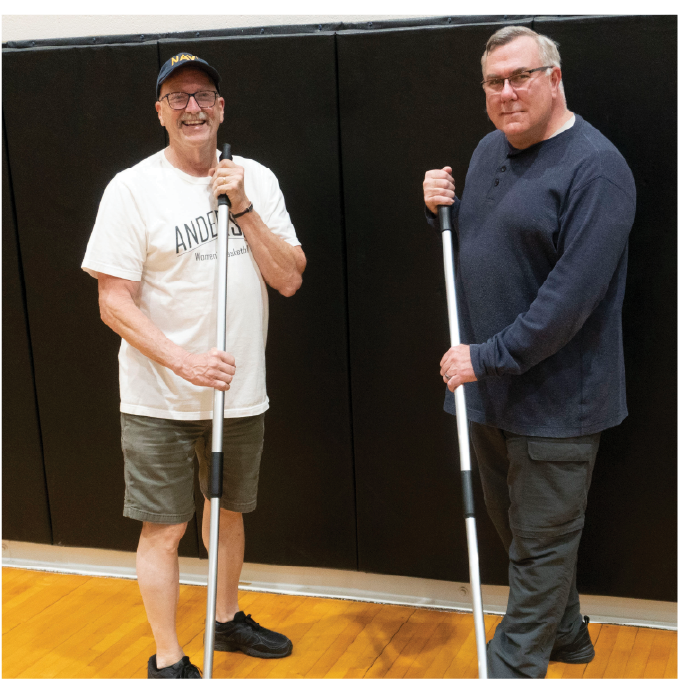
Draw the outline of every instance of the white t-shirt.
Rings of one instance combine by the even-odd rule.
[[[575,120],[575,115],[571,113],[571,116],[564,125],[563,125],[556,131],[550,137],[550,139],[565,131],[569,129],[574,126]]]
[[[139,308],[171,341],[192,353],[203,353],[216,345],[217,203],[211,192],[209,177],[193,177],[172,166],[161,151],[116,175],[105,190],[81,268],[97,279],[98,272],[133,281],[141,281]],[[227,286],[226,350],[236,358],[236,374],[225,396],[225,417],[239,417],[260,414],[268,408],[265,380],[265,349],[268,321],[268,298],[266,285],[242,231],[230,223]],[[212,419],[213,389],[193,385],[147,357],[123,340],[119,354],[121,411],[125,413],[180,420]],[[245,168],[245,191],[263,221],[274,233],[293,246],[299,245],[275,175],[256,161],[236,156],[233,162]]]

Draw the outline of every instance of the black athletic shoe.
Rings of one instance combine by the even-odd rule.
[[[148,678],[199,678],[202,676],[199,668],[192,664],[188,656],[184,656],[180,661],[172,665],[158,670],[156,663],[156,655],[149,657],[148,666]]]
[[[553,649],[550,657],[550,661],[562,662],[572,664],[579,664],[588,663],[595,658],[595,651],[587,628],[589,621],[588,617],[584,616],[580,629],[574,641],[569,644]]]
[[[235,616],[233,621],[224,623],[216,622],[214,649],[218,651],[240,651],[251,656],[263,658],[281,658],[289,655],[292,651],[292,643],[285,635],[271,631],[261,626],[253,620],[251,616],[239,611]]]

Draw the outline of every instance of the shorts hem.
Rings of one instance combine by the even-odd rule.
[[[240,504],[229,503],[230,506],[226,507],[220,502],[220,506],[230,511],[241,513],[249,513],[255,510],[257,504],[255,501],[254,503]]]
[[[254,511],[257,505],[257,500],[253,501],[244,503],[231,502],[220,499],[220,507],[225,510],[240,513],[249,513]],[[211,500],[205,496],[206,502]]]
[[[196,511],[191,511],[191,513],[179,514],[156,514],[144,511],[134,508],[124,507],[123,516],[131,519],[161,524],[172,525],[184,523],[190,521]]]

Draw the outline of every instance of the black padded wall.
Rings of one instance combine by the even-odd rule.
[[[453,418],[442,412],[444,389],[438,373],[439,360],[449,345],[440,236],[426,226],[421,190],[425,170],[451,164],[459,191],[463,190],[466,165],[478,140],[493,128],[485,115],[479,63],[482,46],[498,24],[456,26],[383,31],[378,34],[351,32],[338,35],[338,57],[347,242],[357,495],[359,566],[360,570],[462,581],[468,578],[466,540],[460,492],[459,458]],[[498,583],[506,581],[506,562],[499,539],[484,512],[480,511],[477,519],[483,582]],[[475,494],[480,503],[480,485],[475,477]]]
[[[219,70],[226,104],[224,124],[220,127],[220,143],[231,142],[233,153],[257,160],[275,171],[308,263],[302,287],[291,299],[269,289],[270,321],[267,349],[267,386],[271,403],[265,422],[265,440],[257,511],[245,516],[247,561],[356,569],[354,490],[350,421],[345,291],[334,38],[333,34],[208,39],[160,42],[160,63],[184,49],[205,59]]]
[[[80,267],[103,190],[114,174],[162,147],[165,138],[154,110],[154,84],[158,69],[156,45],[148,44],[4,51],[3,58],[3,104],[25,283],[54,543],[63,545],[135,549],[140,523],[122,518],[123,466],[120,438],[117,356],[120,340],[99,318],[96,281],[83,272]],[[197,555],[195,525],[182,547],[184,553]]]
[[[226,115],[219,142],[230,141],[236,154],[257,159],[276,173],[309,263],[301,290],[288,300],[271,290],[267,383],[272,405],[267,418],[258,510],[246,518],[248,561],[338,568],[465,581],[467,561],[454,419],[443,413],[438,361],[448,345],[440,236],[427,228],[423,215],[422,180],[426,169],[451,164],[460,194],[471,153],[492,125],[486,116],[479,61],[485,40],[503,23],[530,25],[560,41],[568,105],[607,135],[627,158],[637,181],[638,211],[630,242],[629,278],[624,314],[630,418],[603,435],[581,550],[580,587],[586,593],[674,600],[676,589],[676,17],[438,17],[432,25],[372,25],[268,29],[261,35],[165,39],[100,45],[91,39],[72,46],[4,49],[3,112],[7,135],[3,159],[4,537],[79,546],[135,549],[139,524],[122,518],[123,475],[119,436],[117,357],[119,339],[99,320],[95,282],[79,269],[103,188],[113,175],[163,147],[166,141],[153,107],[155,77],[162,61],[184,49],[213,62],[223,75]],[[506,584],[506,556],[483,509],[479,483],[475,477],[483,583]],[[201,553],[194,522],[180,547],[184,555]],[[30,512],[24,511],[26,488],[38,498]]]
[[[21,262],[19,253],[4,126],[3,122],[2,184],[2,218],[3,222],[2,241],[2,356],[3,360],[2,411],[3,420],[2,441],[3,452],[2,463],[3,480],[2,489],[2,534],[4,539],[44,543],[52,543],[50,520],[38,416],[36,402],[31,350],[27,321]]]
[[[627,292],[623,309],[624,336],[629,417],[618,427],[604,433],[590,492],[587,522],[580,552],[580,588],[586,592],[655,599],[676,599],[677,514],[676,509],[676,378],[677,316],[676,311],[677,187],[677,16],[611,17],[604,19],[536,19],[534,28],[560,43],[566,96],[570,109],[578,112],[616,145],[628,162],[635,178],[638,199],[635,221],[630,237]]]

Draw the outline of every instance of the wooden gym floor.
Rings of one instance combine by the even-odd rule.
[[[292,656],[278,660],[261,660],[238,653],[215,653],[213,669],[214,677],[477,677],[472,615],[411,607],[243,591],[240,598],[242,608],[261,624],[287,634],[295,644]],[[155,651],[136,581],[129,580],[58,574],[3,567],[3,610],[2,677],[146,677],[146,661]],[[550,664],[547,677],[677,677],[677,632],[590,623],[590,632],[596,648],[596,658],[587,665]],[[185,652],[201,668],[203,663],[203,625],[206,601],[205,587],[182,585],[178,616],[178,633]],[[501,617],[486,615],[487,635],[490,639]]]

